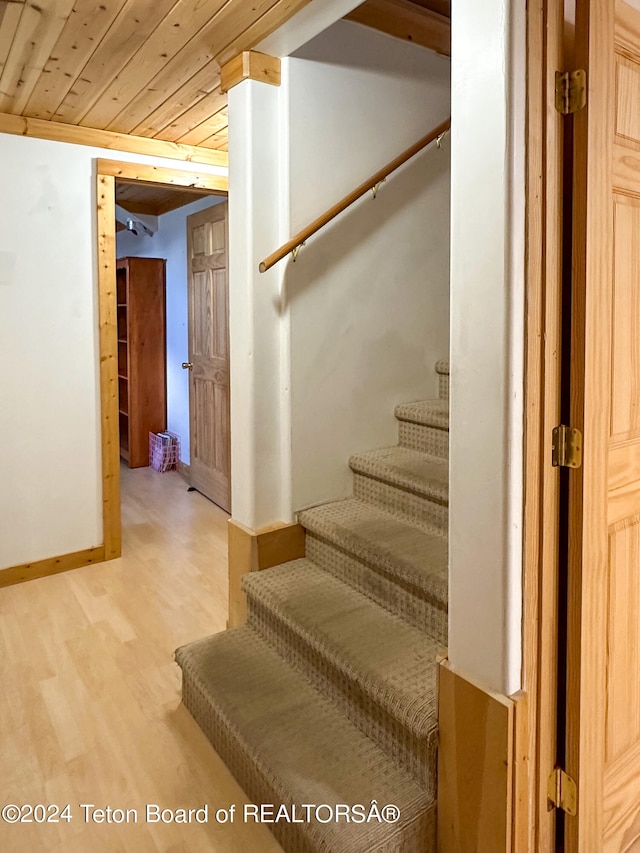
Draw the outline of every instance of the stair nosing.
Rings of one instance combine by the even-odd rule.
[[[439,398],[425,401],[415,401],[415,403],[404,403],[396,406],[394,412],[395,418],[401,423],[410,423],[427,428],[436,429],[443,432],[449,432],[449,409],[448,402]],[[425,412],[422,419],[418,416],[406,412],[407,408],[417,403],[423,403],[434,404],[433,409]],[[429,419],[429,415],[433,415],[433,420]]]
[[[386,450],[394,450],[425,458],[440,466],[448,466],[448,460],[420,451],[398,445],[394,445],[387,448],[381,448],[375,451],[353,454],[349,460],[349,466],[353,473],[383,483],[388,486],[417,496],[444,506],[448,506],[448,482],[443,486],[435,486],[429,489],[429,480],[419,484],[394,474],[392,466],[378,459],[378,468],[383,470],[374,472],[366,469],[368,468],[359,461],[371,458],[371,454]],[[385,477],[384,469],[390,470]]]
[[[405,584],[447,606],[447,599],[438,597],[432,584],[419,582],[429,575],[437,579],[438,574],[431,572],[425,575],[404,568],[408,563],[400,556],[394,564],[392,548],[389,552],[388,560],[373,548],[367,548],[367,541],[365,537],[351,540],[347,543],[340,539],[340,531],[331,527],[331,522],[326,522],[331,529],[327,530],[315,520],[314,515],[322,512],[323,506],[300,512],[299,523],[314,537],[363,563],[393,581],[397,580]],[[446,541],[447,537],[440,533],[426,531],[421,527],[399,518],[374,505],[355,498],[349,498],[341,503],[357,505],[367,513],[382,521],[387,519],[395,525],[403,527],[426,540]],[[448,564],[448,554],[444,559],[445,577]]]

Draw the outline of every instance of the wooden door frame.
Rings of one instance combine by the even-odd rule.
[[[516,853],[551,853],[555,848],[555,815],[547,809],[547,779],[556,762],[557,704],[559,474],[551,465],[551,431],[560,421],[562,270],[562,198],[563,118],[555,111],[554,96],[555,70],[564,70],[562,53],[564,12],[561,0],[527,0],[526,254],[524,520],[522,692],[516,705],[514,740],[513,813],[512,850]]]
[[[156,184],[209,191],[211,195],[228,195],[228,177],[176,168],[162,167],[103,159],[98,159],[96,163],[97,183],[97,227],[99,353],[100,363],[100,413],[102,468],[102,487],[104,560],[110,560],[121,556],[120,456],[118,406],[116,286],[115,180],[119,178],[144,184]]]

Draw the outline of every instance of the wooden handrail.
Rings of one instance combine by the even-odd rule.
[[[379,184],[383,181],[394,171],[432,142],[443,135],[450,127],[450,117],[431,131],[346,196],[266,258],[259,265],[259,272],[264,273],[290,253],[294,253],[294,260],[298,250],[305,242],[309,238],[363,195],[370,190],[376,192]]]

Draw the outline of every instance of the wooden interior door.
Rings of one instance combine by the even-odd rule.
[[[228,287],[228,203],[224,202],[187,217],[189,341],[190,386],[190,484],[224,509],[230,512],[230,395],[229,372]]]
[[[574,182],[574,216],[571,377],[572,423],[583,431],[583,461],[581,469],[570,471],[568,610],[567,770],[578,786],[577,816],[565,816],[565,848],[568,853],[620,853],[640,850],[640,11],[622,0],[578,0],[576,22],[576,66],[587,70],[588,106],[575,115]]]

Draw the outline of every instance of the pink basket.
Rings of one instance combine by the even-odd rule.
[[[178,435],[168,431],[165,431],[158,434],[149,433],[149,464],[152,469],[161,473],[172,470],[177,470],[180,456],[180,439]]]

